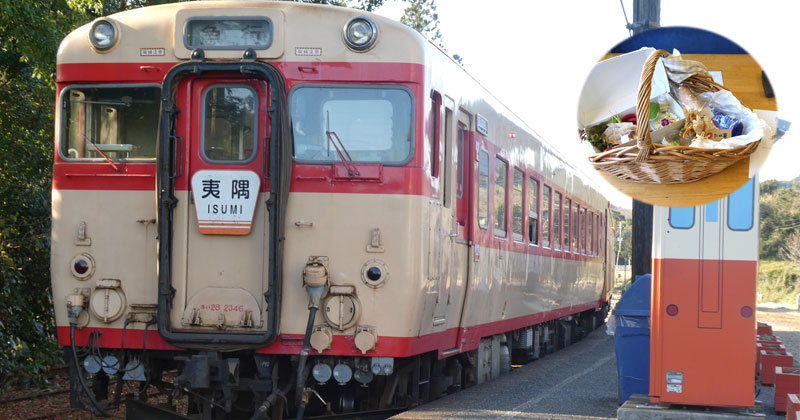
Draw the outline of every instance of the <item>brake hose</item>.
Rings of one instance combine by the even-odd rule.
[[[88,397],[91,404],[96,411],[95,413],[103,417],[109,417],[108,413],[103,409],[95,399],[93,395],[90,391],[80,370],[81,369],[76,352],[75,341],[75,329],[77,325],[77,315],[74,320],[70,319],[70,342],[72,353],[72,358],[75,365],[78,377],[82,388],[84,392]]]
[[[298,364],[297,371],[296,394],[296,401],[300,402],[304,391],[305,379],[304,371],[310,349],[310,340],[316,313],[319,308],[315,305],[309,305],[309,316],[306,330]]]

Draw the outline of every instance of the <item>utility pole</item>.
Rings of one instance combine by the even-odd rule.
[[[652,241],[653,219],[653,206],[633,199],[632,220],[632,248],[631,253],[632,277],[634,282],[637,275],[642,275],[647,273],[651,273],[652,259]]]
[[[627,28],[632,31],[632,35],[636,35],[642,32],[652,29],[660,27],[660,0],[633,0],[633,22],[627,25]]]

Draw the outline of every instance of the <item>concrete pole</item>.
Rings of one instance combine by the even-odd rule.
[[[650,273],[652,264],[652,241],[653,219],[653,206],[633,199],[632,219],[633,223],[632,228],[632,259],[631,263],[632,267],[632,277],[635,282],[635,276]]]
[[[660,27],[660,0],[633,0],[633,23],[628,25],[628,29],[633,31],[632,35],[636,35],[642,32],[652,29]]]

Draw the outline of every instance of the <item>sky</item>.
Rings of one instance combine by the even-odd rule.
[[[606,183],[586,161],[592,149],[585,143],[581,143],[577,135],[577,103],[584,81],[594,65],[609,49],[629,36],[620,0],[435,0],[444,44],[449,52],[462,56],[465,69],[548,142],[557,148],[584,173],[591,177],[600,190],[616,205],[630,208],[631,200]],[[661,0],[661,26],[690,26],[708,30],[731,39],[749,52],[768,74],[776,95],[780,118],[794,123],[792,129],[777,143],[759,173],[760,180],[774,179],[787,180],[800,176],[800,80],[791,73],[800,74],[800,60],[793,47],[800,34],[800,2],[789,0]],[[404,4],[397,0],[388,0],[378,13],[397,20],[402,14]],[[628,21],[633,19],[632,0],[623,0]]]

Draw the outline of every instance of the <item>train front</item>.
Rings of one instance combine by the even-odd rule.
[[[336,389],[335,411],[391,405],[371,385],[394,374],[399,358],[430,349],[412,340],[420,333],[420,299],[424,275],[419,271],[425,253],[417,239],[423,237],[430,186],[423,156],[424,74],[424,40],[406,26],[351,9],[280,2],[197,2],[132,10],[97,20],[76,30],[63,41],[58,53],[58,104],[53,188],[52,281],[60,345],[75,366],[73,403],[103,412],[105,393],[91,393],[82,379],[86,372],[99,382],[112,375],[141,384],[161,384],[161,373],[176,369],[175,383],[191,395],[190,411],[221,419],[235,412],[268,411],[288,395],[304,407],[313,390]]]

